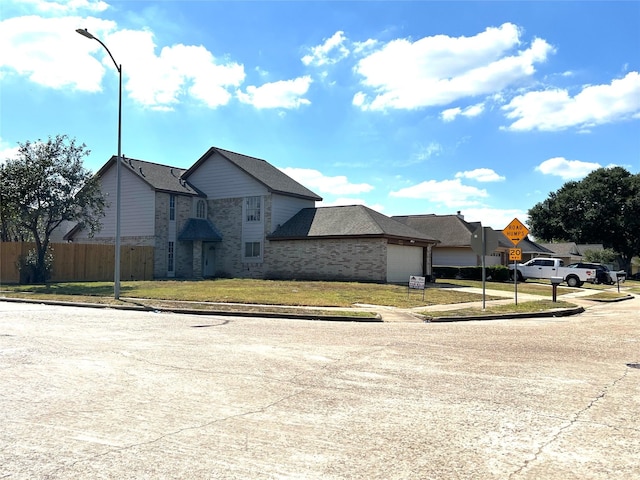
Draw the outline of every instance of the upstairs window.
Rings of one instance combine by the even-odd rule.
[[[170,195],[169,202],[169,220],[171,221],[175,220],[175,202],[176,198],[175,195]]]
[[[255,196],[251,197],[246,197],[246,211],[245,209],[246,218],[245,216],[247,222],[259,222],[261,219],[261,196]]]
[[[197,201],[196,210],[196,217],[199,218],[205,218],[206,216],[206,205],[204,200],[201,199]]]

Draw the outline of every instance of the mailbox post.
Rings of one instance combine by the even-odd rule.
[[[552,300],[554,303],[557,302],[557,287],[562,283],[563,279],[562,277],[551,277],[550,281],[551,281],[553,292]]]

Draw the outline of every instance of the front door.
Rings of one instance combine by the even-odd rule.
[[[215,245],[212,243],[203,243],[203,277],[213,277],[215,273]]]

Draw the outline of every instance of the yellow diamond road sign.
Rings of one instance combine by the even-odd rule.
[[[512,242],[514,246],[517,246],[520,241],[526,237],[529,231],[525,225],[520,222],[517,218],[513,218],[515,219],[503,230],[503,234]]]

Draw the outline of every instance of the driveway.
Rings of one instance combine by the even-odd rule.
[[[629,301],[597,305],[574,317],[453,323],[346,323],[150,313],[0,302],[0,478],[21,479],[142,479],[146,478],[261,479],[628,479],[640,478],[640,368],[640,298]]]

